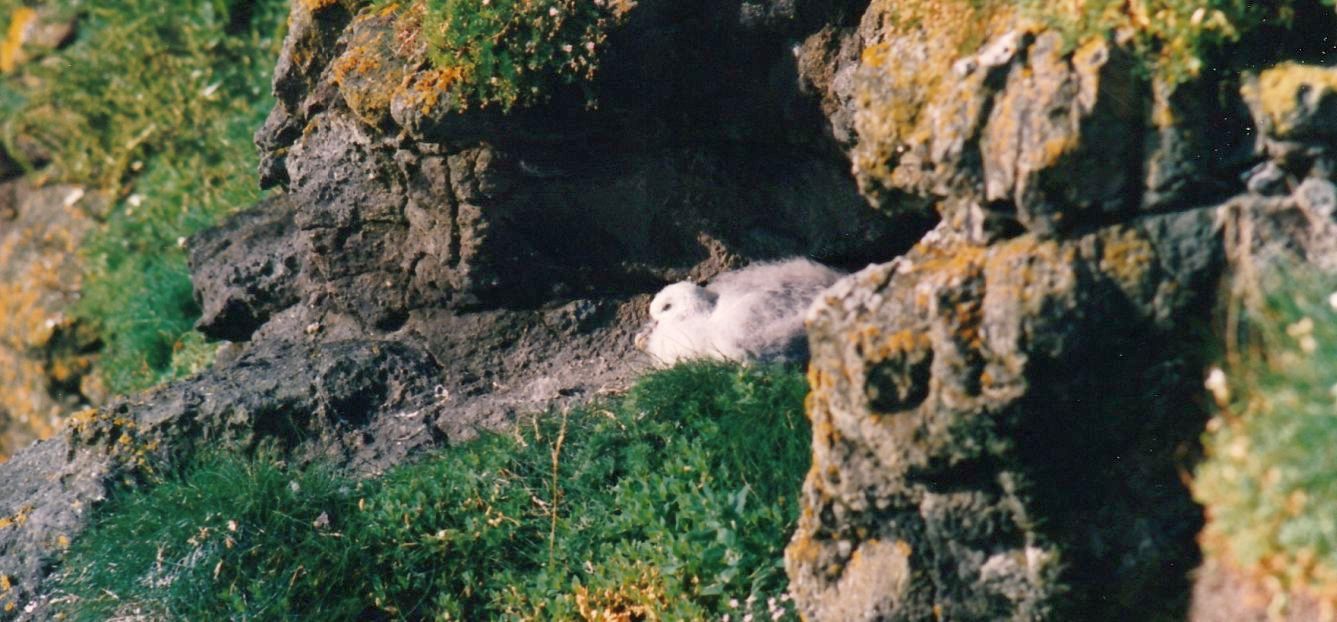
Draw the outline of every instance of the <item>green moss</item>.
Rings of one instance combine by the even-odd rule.
[[[1249,0],[1144,0],[1135,3],[1122,0],[1094,0],[1056,3],[1045,0],[1016,0],[1026,15],[1039,20],[1063,32],[1074,47],[1087,39],[1114,35],[1122,31],[1130,34],[1133,48],[1143,68],[1172,86],[1194,79],[1210,64],[1209,57],[1252,31],[1269,24],[1289,25],[1294,16],[1299,0],[1279,0],[1275,2],[1258,2]],[[1321,0],[1324,5],[1333,6],[1333,0]]]
[[[431,81],[431,88],[451,92],[454,108],[497,106],[504,110],[546,103],[558,87],[573,86],[583,89],[590,105],[596,100],[590,86],[598,70],[601,53],[608,33],[631,4],[623,0],[492,0],[486,3],[475,0],[417,0],[401,9],[402,27],[410,33],[405,39],[423,38],[428,56],[438,73]],[[400,7],[396,0],[378,0],[376,7]]]
[[[56,580],[73,598],[65,603],[74,619],[98,619],[139,609],[181,619],[573,619],[639,613],[646,619],[715,619],[728,612],[740,619],[745,611],[794,619],[782,598],[786,583],[780,557],[798,513],[797,494],[808,463],[809,430],[801,408],[807,385],[796,371],[694,363],[646,377],[628,395],[591,406],[522,420],[517,430],[453,448],[360,484],[326,470],[291,469],[269,460],[210,455],[182,476],[144,492],[124,492],[98,513],[96,527],[75,541]]]
[[[1222,408],[1203,436],[1208,458],[1199,466],[1193,489],[1196,498],[1205,506],[1209,520],[1202,539],[1206,552],[1287,589],[1306,588],[1337,603],[1337,453],[1331,450],[1337,443],[1337,297],[1337,278],[1296,270],[1268,275],[1263,285],[1266,296],[1245,306],[1244,342],[1227,361],[1223,374],[1208,383]]]
[[[51,165],[38,173],[39,181],[54,179],[79,185],[117,200],[102,229],[85,243],[84,296],[73,315],[99,330],[106,348],[97,367],[113,394],[138,390],[201,367],[208,359],[204,340],[190,331],[199,311],[193,302],[181,239],[260,198],[256,173],[257,158],[250,137],[271,105],[268,85],[287,15],[286,1],[196,0],[166,3],[155,0],[59,1],[57,10],[79,15],[79,38],[49,62],[29,63],[0,87],[4,115],[3,136],[12,153],[25,153],[15,145],[36,145],[50,156]]]

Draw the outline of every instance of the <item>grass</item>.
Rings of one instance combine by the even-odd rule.
[[[698,362],[645,376],[628,394],[586,407],[526,419],[511,434],[491,435],[391,471],[379,479],[355,482],[327,469],[286,467],[269,457],[206,456],[182,474],[145,491],[120,493],[98,512],[95,527],[74,542],[57,577],[71,618],[92,620],[139,610],[178,619],[716,619],[728,614],[795,620],[787,601],[781,553],[798,515],[798,492],[808,464],[809,432],[802,405],[807,388],[800,373]]]
[[[1174,87],[1198,78],[1205,71],[1231,65],[1236,60],[1230,46],[1266,26],[1291,27],[1299,9],[1312,10],[1316,5],[1333,6],[1333,0],[1278,0],[1270,3],[1245,0],[1092,0],[1056,2],[1049,0],[902,0],[887,15],[890,30],[925,31],[937,42],[950,41],[948,63],[975,51],[987,38],[1016,27],[1015,16],[1047,26],[1063,35],[1070,50],[1091,39],[1115,39],[1127,35],[1130,48],[1143,75]]]
[[[1331,450],[1337,443],[1337,278],[1294,268],[1265,276],[1261,294],[1244,304],[1243,340],[1209,384],[1221,408],[1203,437],[1208,456],[1198,469],[1193,488],[1196,499],[1205,506],[1209,519],[1202,540],[1207,551],[1265,579],[1266,584],[1306,590],[1337,604],[1337,454]]]
[[[258,159],[249,136],[271,106],[268,84],[281,40],[288,4],[282,0],[189,0],[167,3],[154,0],[61,0],[56,4],[63,13],[79,15],[80,37],[53,62],[29,63],[0,87],[5,106],[3,136],[13,154],[17,143],[38,144],[52,162],[38,177],[82,186],[114,200],[104,228],[86,241],[83,298],[73,315],[98,329],[106,346],[97,368],[112,394],[133,392],[198,369],[210,358],[202,337],[191,330],[199,311],[193,300],[181,239],[260,199],[255,170]]]
[[[1150,74],[1173,86],[1195,79],[1212,64],[1212,55],[1237,42],[1248,33],[1269,24],[1289,26],[1296,14],[1297,0],[1258,2],[1250,0],[1145,0],[1138,2],[1119,0],[1094,0],[1056,4],[1047,0],[1016,0],[1026,14],[1036,17],[1065,34],[1072,46],[1094,36],[1107,36],[1124,29],[1132,33],[1132,47],[1142,67]],[[1333,0],[1322,0],[1322,5],[1333,6]]]
[[[402,28],[425,39],[428,57],[439,74],[433,86],[453,94],[452,102],[456,109],[496,106],[507,112],[516,106],[527,107],[546,103],[557,89],[570,85],[582,89],[590,106],[594,105],[595,97],[591,85],[598,71],[603,46],[608,33],[630,6],[627,0],[441,0],[418,0],[408,5],[395,0],[377,0],[376,7],[399,7]]]

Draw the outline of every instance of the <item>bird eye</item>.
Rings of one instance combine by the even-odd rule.
[[[662,307],[662,311],[667,311],[671,309],[672,308],[672,304],[671,303],[667,303]]]

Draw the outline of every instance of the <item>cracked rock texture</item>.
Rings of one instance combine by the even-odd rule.
[[[1201,449],[1203,341],[1230,260],[1301,260],[1332,269],[1336,239],[1330,147],[1331,70],[1288,61],[1170,89],[1137,73],[1119,36],[1064,47],[1058,34],[1017,22],[1008,10],[969,13],[988,37],[973,47],[951,39],[952,15],[931,26],[907,28],[892,18],[896,3],[872,1],[859,25],[811,38],[803,45],[829,63],[809,72],[826,91],[824,103],[833,124],[848,129],[853,170],[871,205],[889,213],[935,208],[942,223],[902,257],[851,276],[828,292],[810,313],[813,465],[804,488],[804,510],[785,560],[801,613],[813,620],[1034,620],[1219,619],[1266,614],[1234,571],[1207,563],[1195,591],[1191,575],[1203,560],[1194,538],[1204,519],[1183,482]]]
[[[80,413],[67,430],[0,465],[0,610],[0,618],[45,619],[46,577],[110,486],[178,465],[200,447],[278,447],[299,461],[322,459],[371,475],[422,451],[507,425],[516,415],[618,389],[648,364],[631,346],[650,295],[672,280],[703,279],[755,260],[801,255],[857,271],[825,294],[810,312],[813,464],[802,493],[805,506],[785,561],[799,610],[810,620],[1034,620],[1221,619],[1222,612],[1257,613],[1237,576],[1208,564],[1196,592],[1189,577],[1203,559],[1195,539],[1204,517],[1183,486],[1203,428],[1201,340],[1232,259],[1290,257],[1337,269],[1334,79],[1284,40],[1249,44],[1268,51],[1246,70],[1236,67],[1172,89],[1139,72],[1123,33],[1067,45],[1059,34],[1020,20],[1008,3],[937,2],[932,21],[897,19],[908,0],[639,0],[608,39],[593,110],[579,91],[555,92],[549,105],[504,114],[488,108],[458,112],[437,90],[421,44],[399,38],[393,17],[354,0],[293,1],[288,36],[274,76],[275,108],[255,135],[270,199],[189,240],[191,270],[204,334],[222,341],[216,366],[193,378]],[[17,342],[3,329],[0,358],[16,352],[35,373],[49,373],[42,343]],[[0,201],[0,255],[13,250],[17,223],[58,212],[7,215]],[[63,304],[57,287],[32,297],[36,327]],[[57,342],[79,354],[77,331]],[[1,261],[2,271],[41,263]]]

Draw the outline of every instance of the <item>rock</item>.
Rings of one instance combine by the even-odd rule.
[[[1307,593],[1290,594],[1279,600],[1246,572],[1229,566],[1218,560],[1210,560],[1198,571],[1193,591],[1191,608],[1188,619],[1194,622],[1310,622],[1324,619],[1326,609],[1320,600]],[[1273,603],[1284,605],[1279,607]]]
[[[68,311],[77,299],[82,272],[77,253],[84,238],[95,224],[89,214],[102,199],[87,194],[79,187],[60,185],[39,189],[20,179],[0,184],[0,214],[10,214],[0,221],[0,387],[0,421],[4,422],[0,443],[0,461],[34,440],[52,435],[59,420],[91,402],[82,385],[90,370],[97,337],[69,316]]]
[[[74,38],[77,20],[69,11],[58,8],[54,4],[24,5],[13,9],[8,16],[7,34],[0,46],[0,72],[11,74],[21,66],[44,54],[69,44]]]
[[[916,35],[882,35],[884,41],[867,50],[855,84],[859,109],[855,116],[859,142],[852,155],[862,190],[884,209],[900,209],[901,196],[940,202],[944,219],[961,224],[972,206],[987,206],[994,211],[1007,212],[1025,228],[1047,236],[1083,223],[1103,222],[1136,214],[1141,183],[1142,138],[1127,128],[1141,125],[1144,94],[1128,52],[1115,43],[1096,39],[1068,52],[1058,33],[1023,29],[997,36],[974,56],[961,59],[933,47],[942,44]],[[954,72],[952,81],[921,83],[933,63],[946,75],[949,59]],[[901,60],[906,55],[928,58],[909,69]]]
[[[291,204],[284,195],[266,200],[251,210],[235,215],[219,226],[197,234],[189,239],[191,279],[203,314],[195,327],[210,338],[239,341],[245,340],[274,314],[299,302],[297,280],[302,271],[302,256],[297,245]]]
[[[287,32],[274,72],[273,93],[277,102],[263,126],[257,130],[255,139],[262,156],[259,170],[261,186],[266,188],[287,182],[285,158],[288,146],[299,136],[303,126],[297,116],[303,113],[300,106],[317,84],[320,77],[335,54],[335,42],[351,19],[359,4],[356,0],[311,0],[291,3]]]
[[[583,99],[555,93],[551,106],[503,114],[490,108],[459,110],[438,90],[417,46],[399,44],[393,14],[366,11],[344,23],[336,44],[329,41],[336,20],[297,29],[289,36],[274,86],[280,102],[257,138],[272,174],[291,193],[298,243],[307,255],[302,296],[376,329],[395,330],[413,310],[440,307],[471,309],[542,305],[553,299],[654,291],[665,282],[737,266],[741,261],[799,254],[853,266],[891,257],[932,224],[928,213],[895,221],[864,209],[839,152],[827,142],[816,100],[800,90],[795,59],[786,37],[856,13],[838,2],[792,2],[767,5],[755,22],[754,6],[737,13],[657,1],[639,3],[624,28],[610,34],[608,61],[599,74],[599,110],[587,110]],[[737,67],[738,79],[720,79],[711,68]],[[758,151],[743,148],[758,141],[775,147]],[[702,37],[718,42],[718,48],[698,44]],[[294,19],[312,19],[296,7]],[[301,65],[293,59],[327,58]]]
[[[807,619],[990,620],[1135,619],[1184,616],[1202,515],[1179,480],[1202,430],[1201,361],[1193,327],[1208,320],[1225,259],[1291,257],[1337,267],[1328,70],[1282,64],[1255,75],[1227,70],[1172,88],[1137,71],[1131,32],[1069,42],[1004,3],[837,0],[638,1],[610,36],[592,92],[557,88],[546,105],[513,111],[461,106],[393,16],[352,0],[292,2],[289,30],[274,78],[275,107],[257,134],[263,183],[279,193],[190,240],[192,278],[203,310],[200,330],[227,341],[213,370],[76,418],[72,428],[0,466],[0,566],[0,605],[42,604],[45,575],[111,483],[179,465],[200,447],[276,445],[297,461],[327,459],[367,475],[429,447],[458,442],[536,412],[621,387],[649,363],[631,348],[651,293],[670,281],[702,280],[753,261],[801,254],[847,268],[876,264],[833,288],[811,316],[813,465],[803,492],[804,511],[785,560],[798,606]],[[0,243],[33,215],[0,205]],[[60,333],[29,354],[82,347],[76,331]]]
[[[814,463],[804,488],[804,512],[785,559],[800,610],[808,619],[875,620],[1121,619],[1183,610],[1187,577],[1199,554],[1193,539],[1202,518],[1178,476],[1174,447],[1195,442],[1206,416],[1192,401],[1200,363],[1186,346],[1193,318],[1204,318],[1223,256],[1213,208],[1134,220],[1070,239],[1049,242],[1031,233],[981,248],[948,229],[931,235],[904,257],[853,275],[830,290],[809,315]]]
[[[0,466],[0,573],[10,587],[0,591],[0,609],[11,603],[29,619],[47,619],[42,582],[61,551],[86,527],[90,511],[117,484],[131,483],[144,474],[169,472],[203,447],[249,452],[264,443],[281,449],[295,461],[325,460],[363,473],[378,472],[403,459],[412,450],[439,444],[444,438],[423,407],[431,403],[433,381],[442,371],[423,351],[393,342],[349,341],[308,346],[272,345],[255,349],[230,364],[219,365],[197,377],[97,409],[88,409],[70,419],[63,433],[26,450]]]

